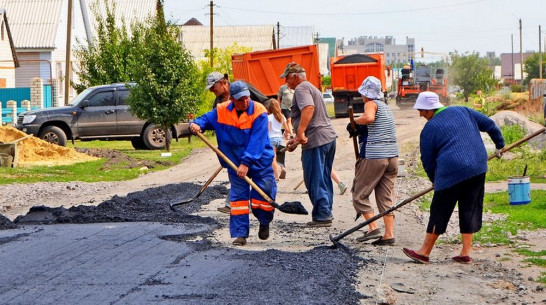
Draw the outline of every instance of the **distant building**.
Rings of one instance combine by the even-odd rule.
[[[521,83],[521,72],[522,66],[520,58],[520,52],[516,53],[501,53],[500,58],[501,56],[501,81],[507,84],[516,83]],[[522,54],[523,56],[523,62],[525,62],[526,58],[533,55],[535,52],[527,52]],[[523,73],[523,78],[525,79],[527,73]]]
[[[0,88],[11,88],[15,87],[15,68],[20,66],[19,64],[14,45],[8,21],[7,15],[5,10],[0,9],[0,18],[1,22],[0,27]]]
[[[379,37],[375,36],[360,36],[360,37],[349,40],[347,45],[338,47],[339,54],[373,53],[381,52],[385,53],[386,65],[393,65],[407,63],[413,58],[415,57],[415,39],[407,37],[405,44],[397,45],[394,37],[392,36]]]
[[[273,49],[277,39],[277,27],[272,25],[221,26],[214,26],[213,31],[213,48],[224,49],[236,43],[240,46],[251,48],[252,51],[260,51]],[[181,31],[179,40],[195,59],[204,59],[206,50],[210,49],[210,26],[202,26],[198,19],[192,18],[187,22],[180,26]],[[313,27],[309,26],[295,26],[287,27],[285,26],[280,28],[279,39],[280,48],[284,48],[308,45],[314,44]]]

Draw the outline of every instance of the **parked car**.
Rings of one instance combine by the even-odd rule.
[[[330,93],[325,92],[324,94],[323,92],[323,96],[324,102],[328,103],[332,103],[334,102],[334,98],[332,94]]]
[[[44,140],[64,147],[68,139],[73,141],[77,139],[84,140],[130,140],[135,149],[160,149],[165,147],[166,135],[164,130],[152,123],[141,120],[132,115],[129,110],[129,106],[125,103],[131,88],[122,83],[90,87],[82,92],[67,106],[29,111],[21,113],[18,117],[16,128],[28,134],[32,134]],[[182,123],[172,126],[169,131],[174,139],[182,137],[188,137],[192,134],[188,131],[188,123]]]

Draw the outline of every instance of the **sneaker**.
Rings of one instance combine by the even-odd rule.
[[[286,171],[285,167],[281,167],[281,172],[279,176],[280,179],[285,179],[286,175]]]
[[[331,227],[332,225],[332,220],[320,221],[314,221],[316,220],[309,222],[306,225],[310,227]]]
[[[342,182],[341,181],[338,185],[339,189],[339,194],[342,195],[346,192],[347,188],[347,186]]]
[[[236,246],[244,246],[246,243],[246,238],[242,237],[237,237],[233,242],[232,244]]]
[[[269,237],[269,225],[261,225],[260,223],[259,228],[259,230],[258,235],[259,239],[263,240],[267,240]]]
[[[359,242],[363,242],[368,240],[375,239],[382,236],[381,232],[379,228],[378,228],[371,231],[367,231],[361,236],[356,238],[356,241]]]
[[[226,206],[218,208],[217,209],[218,211],[223,213],[230,214],[230,207]]]

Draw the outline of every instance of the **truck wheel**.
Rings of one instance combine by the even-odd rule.
[[[40,132],[39,137],[41,139],[50,143],[52,143],[61,146],[66,146],[67,138],[67,137],[64,131],[60,128],[56,126],[47,126]]]
[[[147,148],[144,144],[142,138],[140,137],[134,137],[136,138],[131,138],[131,143],[133,147],[137,150],[143,150]]]
[[[144,145],[146,149],[154,150],[161,149],[165,147],[166,143],[165,131],[160,127],[153,124],[149,124],[145,129],[142,136],[142,140]]]

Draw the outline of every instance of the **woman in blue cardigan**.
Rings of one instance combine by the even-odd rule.
[[[432,92],[421,92],[418,97],[414,107],[427,121],[420,135],[420,150],[422,163],[427,176],[434,185],[434,194],[431,205],[429,222],[426,231],[425,239],[420,249],[416,251],[404,248],[403,252],[410,258],[419,263],[428,263],[430,253],[439,235],[445,233],[449,220],[457,202],[459,209],[459,225],[462,238],[462,249],[459,255],[452,258],[456,262],[469,263],[473,234],[481,229],[485,178],[487,170],[487,153],[481,137],[480,132],[487,132],[496,146],[495,155],[500,158],[502,149],[505,144],[500,130],[490,118],[472,109],[458,106],[446,107],[439,102],[439,96]]]

